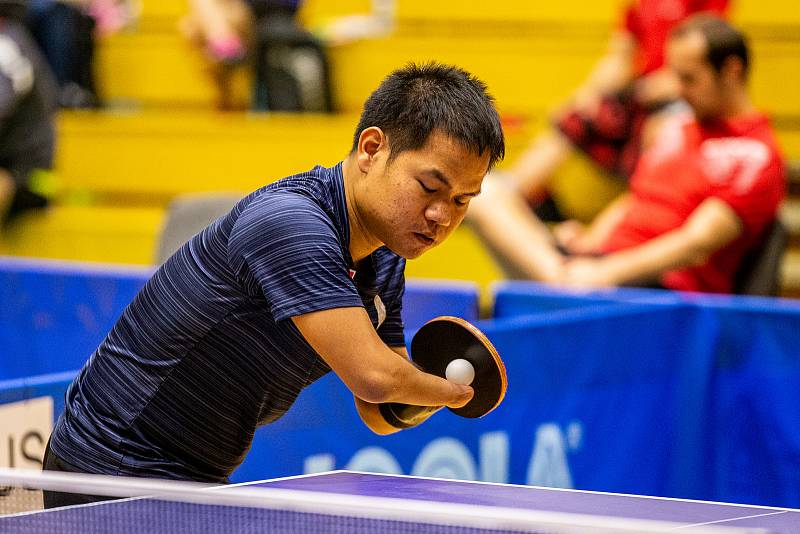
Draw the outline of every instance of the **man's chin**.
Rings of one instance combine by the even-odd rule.
[[[412,260],[419,257],[429,250],[433,248],[437,244],[426,245],[428,246],[406,247],[397,247],[387,246],[387,248],[396,254],[408,260]]]

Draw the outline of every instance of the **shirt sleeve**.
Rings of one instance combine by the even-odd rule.
[[[350,276],[337,230],[329,217],[312,199],[290,192],[276,192],[257,199],[242,212],[232,230],[228,245],[228,256],[236,272],[243,276],[252,276],[260,286],[274,319],[278,321],[311,312],[342,307],[364,307]]]
[[[703,149],[704,169],[708,177],[711,189],[711,195],[724,201],[734,210],[743,223],[745,233],[758,233],[775,218],[779,205],[785,194],[786,185],[784,164],[780,157],[764,143],[756,139],[738,138],[727,138],[705,141]]]

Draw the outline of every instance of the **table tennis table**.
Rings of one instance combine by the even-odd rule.
[[[800,510],[574,490],[345,471],[320,473],[217,487],[206,493],[215,504],[183,503],[144,498],[124,499],[0,517],[0,532],[20,533],[62,532],[67,533],[218,532],[338,532],[616,532],[771,532],[783,534],[800,534]],[[215,503],[225,493],[244,492],[257,496],[261,493],[319,495],[324,497],[304,511],[293,507],[280,511]],[[483,518],[492,515],[512,519],[518,515],[540,518],[539,526],[518,530],[515,523],[461,527],[436,523],[435,514],[439,506],[455,507],[456,516]],[[383,519],[374,517],[331,520],[345,506],[338,499],[365,503],[365,508],[398,502],[406,505]],[[435,517],[432,523],[425,518],[431,514]]]

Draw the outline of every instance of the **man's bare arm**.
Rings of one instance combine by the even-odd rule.
[[[388,435],[399,431],[400,429],[389,424],[381,414],[379,408],[379,404],[367,402],[359,398],[354,396],[355,403],[359,416],[367,427],[377,434],[382,435]],[[390,347],[390,349],[404,359],[408,361],[408,355],[406,347]]]
[[[615,199],[608,205],[595,217],[582,235],[577,239],[572,248],[577,252],[590,252],[597,251],[608,238],[627,212],[629,207],[630,199],[630,193],[623,193]]]
[[[742,231],[742,223],[738,216],[730,206],[720,199],[710,198],[699,205],[682,226],[639,246],[611,254],[603,258],[586,260],[578,259],[568,265],[564,281],[568,285],[598,286],[607,285],[613,286],[634,282],[654,280],[667,271],[702,264],[713,254],[740,236]]]
[[[454,384],[444,379],[420,371],[405,358],[401,358],[382,341],[375,331],[365,310],[359,307],[347,307],[314,312],[291,318],[306,340],[340,378],[355,396],[370,403],[396,402],[424,406],[436,406],[443,405],[455,407],[463,406],[472,398],[472,388]]]

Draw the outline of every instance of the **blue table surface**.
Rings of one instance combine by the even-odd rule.
[[[628,495],[477,482],[469,482],[396,475],[383,475],[343,471],[283,478],[229,486],[265,487],[360,496],[404,499],[539,511],[680,523],[686,527],[712,524],[716,526],[755,528],[783,534],[800,534],[800,510]],[[215,514],[222,513],[222,507],[135,499],[71,507],[15,516],[0,518],[0,531],[14,533],[67,532],[172,532],[180,530],[159,520],[159,513],[170,512],[174,517],[192,520],[208,528],[199,529],[194,525],[192,531],[217,532]],[[262,532],[266,521],[255,508],[248,509],[232,508],[237,515],[236,532]],[[292,532],[292,530],[273,529],[270,524],[270,532]],[[220,518],[217,528],[225,520]]]

